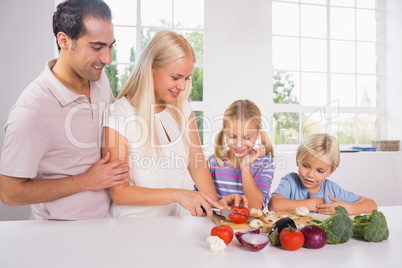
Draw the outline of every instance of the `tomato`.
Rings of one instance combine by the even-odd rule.
[[[232,210],[242,214],[249,215],[250,215],[249,209],[245,207],[239,206],[240,207],[234,206],[232,209]]]
[[[229,214],[229,216],[230,220],[234,223],[239,224],[243,223],[247,221],[247,217],[241,215],[233,214]],[[249,215],[250,215],[249,209],[248,208],[239,206],[240,207],[235,206],[231,209],[234,211],[242,214]]]
[[[282,246],[284,248],[287,250],[293,251],[298,249],[302,247],[304,243],[305,239],[303,233],[296,229],[297,228],[290,227],[286,227],[280,232],[279,239]]]
[[[211,236],[217,236],[222,239],[225,243],[227,245],[232,241],[234,234],[233,230],[230,226],[226,225],[220,225],[212,228],[211,232]]]

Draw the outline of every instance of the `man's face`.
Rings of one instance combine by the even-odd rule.
[[[84,18],[84,24],[87,30],[85,34],[79,38],[74,42],[70,42],[67,56],[67,60],[70,67],[71,75],[76,76],[80,79],[83,79],[91,81],[96,81],[100,79],[104,66],[110,64],[112,60],[111,58],[112,54],[111,48],[115,41],[113,25],[111,21],[93,17]]]

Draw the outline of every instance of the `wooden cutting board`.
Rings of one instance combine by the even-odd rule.
[[[221,216],[214,214],[212,217],[212,219],[216,225],[220,225],[225,224],[231,226],[234,232],[242,231],[245,230],[252,229],[249,225],[249,221],[241,224],[236,224],[230,221],[231,220],[227,220],[222,216]],[[294,220],[297,226],[309,224],[314,218],[310,216],[299,216],[294,212],[296,211],[285,211],[283,212],[277,212],[276,215],[278,219],[279,219],[288,215],[297,217],[298,218]],[[263,220],[264,224],[264,225],[260,230],[261,233],[269,233],[271,227],[274,223],[273,221],[265,222]]]

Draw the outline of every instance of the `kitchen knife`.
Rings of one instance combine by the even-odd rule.
[[[255,217],[254,217],[240,213],[230,210],[225,209],[221,210],[217,208],[212,208],[212,211],[216,214],[225,217],[225,219],[229,220],[230,222],[229,214],[233,214],[245,216],[247,219],[247,221],[250,221],[255,219]]]

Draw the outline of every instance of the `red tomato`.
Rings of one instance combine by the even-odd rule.
[[[250,215],[249,209],[245,207],[239,206],[240,207],[234,206],[232,209],[232,210],[237,212],[240,213],[247,215]]]
[[[211,236],[217,236],[222,239],[225,243],[227,245],[232,241],[234,234],[233,230],[230,226],[226,225],[220,225],[212,228],[211,232]]]
[[[305,239],[303,233],[292,227],[286,227],[280,232],[279,239],[282,246],[284,248],[287,250],[293,251],[298,249],[302,247]]]
[[[234,223],[239,224],[243,223],[247,221],[247,217],[239,215],[233,214],[229,214],[229,216],[230,220]],[[240,207],[235,206],[231,209],[234,211],[242,214],[249,215],[250,215],[249,209],[244,207],[238,206]]]
[[[235,214],[229,214],[229,217],[232,222],[236,224],[241,224],[247,221],[247,217],[241,215]]]

